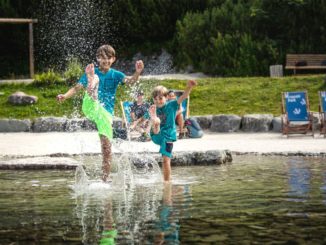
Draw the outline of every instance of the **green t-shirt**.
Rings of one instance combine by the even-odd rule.
[[[172,101],[167,101],[165,105],[163,107],[159,108],[157,106],[156,112],[161,121],[160,126],[160,132],[163,137],[168,141],[176,141],[177,137],[176,136],[176,125],[175,120],[177,111],[179,107],[179,105],[176,100],[170,100]]]
[[[107,72],[105,74],[96,67],[95,69],[95,73],[99,78],[98,99],[101,104],[107,111],[113,115],[114,115],[114,107],[116,95],[116,91],[119,85],[124,83],[125,74],[112,68]],[[85,73],[84,73],[78,82],[84,86],[86,89],[87,85],[87,78]]]

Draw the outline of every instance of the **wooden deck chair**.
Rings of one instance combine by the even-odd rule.
[[[131,131],[130,128],[132,122],[131,111],[131,107],[133,106],[134,102],[126,101],[122,101],[120,102],[123,116],[123,126],[127,131],[127,138],[129,139],[133,139],[138,138],[141,136],[139,132],[135,131]],[[147,112],[144,117],[149,118],[149,114]]]
[[[181,107],[182,105],[183,111],[183,115],[185,121],[188,117],[189,119],[190,113],[189,106],[190,102],[190,98],[188,95],[188,98],[183,101]],[[177,98],[181,96],[182,95],[184,91],[182,90],[175,90],[171,89],[175,94]]]
[[[320,134],[323,134],[325,138],[326,136],[326,91],[319,91],[319,112],[321,125],[320,130]]]
[[[282,121],[281,119],[282,126],[282,133],[288,136],[289,138],[289,134],[306,134],[310,132],[314,138],[313,118],[310,112],[308,96],[306,91],[302,92],[282,92]]]
[[[131,117],[131,107],[133,104],[133,102],[127,101],[121,101],[120,104],[121,102],[121,106],[123,117],[123,125],[124,127],[129,128],[130,125],[132,120]]]

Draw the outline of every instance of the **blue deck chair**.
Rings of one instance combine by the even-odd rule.
[[[121,106],[123,117],[123,125],[125,128],[127,132],[127,137],[129,140],[140,137],[138,136],[140,135],[134,134],[130,131],[130,127],[132,122],[131,112],[131,108],[134,103],[135,102],[125,101],[121,101]],[[147,119],[149,119],[149,114],[148,112],[143,116]]]
[[[306,91],[302,92],[283,92],[282,95],[282,133],[288,136],[289,138],[289,134],[306,134],[310,132],[314,138],[313,119],[312,114],[310,113],[308,96]]]
[[[319,112],[321,125],[320,130],[320,134],[323,134],[325,138],[326,136],[326,91],[319,91]]]
[[[189,119],[190,114],[189,107],[190,101],[190,97],[188,96],[189,97],[184,100],[183,101],[181,105],[183,110],[182,114],[183,114],[184,119],[185,121],[188,117]],[[171,92],[172,90],[175,94],[178,99],[181,95],[182,95],[184,91],[182,90],[173,90],[172,88]]]
[[[190,98],[189,95],[186,99],[185,98],[181,104],[182,108],[182,111],[184,122],[189,118],[190,114],[189,106],[190,102]],[[182,90],[177,90],[171,89],[175,94],[177,98],[177,99],[182,95],[184,91]],[[187,131],[186,123],[184,123],[184,128],[182,129],[182,133],[187,133],[188,135],[188,129]]]
[[[131,107],[133,104],[133,102],[127,101],[121,101],[121,106],[123,117],[123,123],[126,128],[129,128],[130,125],[132,120],[131,115]]]

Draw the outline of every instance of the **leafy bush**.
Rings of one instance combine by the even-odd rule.
[[[59,83],[63,83],[64,81],[64,80],[61,75],[53,70],[54,69],[50,69],[46,72],[45,72],[38,74],[35,75],[34,82],[33,82],[35,85],[44,86],[54,85]]]
[[[71,58],[68,63],[67,68],[64,73],[64,78],[66,81],[67,85],[71,86],[72,85],[76,83],[83,73],[83,71],[82,64],[75,58]]]
[[[177,22],[177,32],[176,39],[177,51],[176,62],[181,69],[191,64],[195,68],[193,69],[214,75],[242,76],[263,75],[268,75],[269,65],[276,61],[278,54],[275,42],[267,38],[258,37],[251,33],[250,26],[252,25],[250,5],[240,1],[236,5],[229,0],[219,7],[212,8],[207,10],[202,13],[188,13],[183,20]]]

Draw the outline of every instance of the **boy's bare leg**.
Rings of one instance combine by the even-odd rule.
[[[157,116],[156,111],[156,107],[157,106],[154,105],[150,106],[149,111],[149,112],[151,120],[152,128],[154,134],[158,134],[160,131],[160,120]]]
[[[103,160],[102,161],[102,170],[103,172],[102,179],[105,183],[109,177],[112,158],[111,146],[111,142],[109,140],[106,136],[100,135],[101,147]]]
[[[165,182],[169,182],[171,179],[171,164],[170,166],[171,159],[169,157],[165,156],[163,156],[163,174],[164,180]]]

